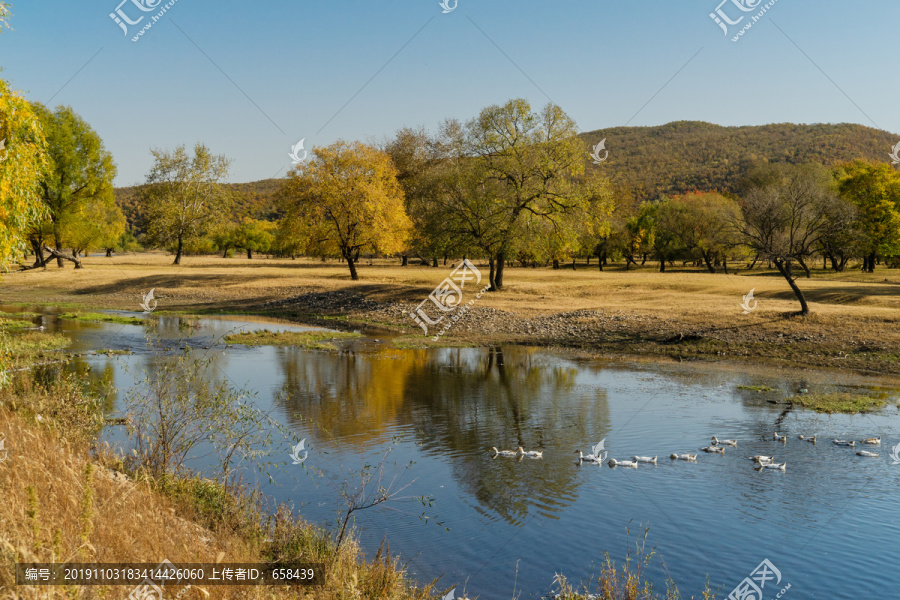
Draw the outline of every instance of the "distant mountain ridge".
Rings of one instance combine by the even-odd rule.
[[[779,124],[727,127],[699,121],[681,121],[653,127],[616,127],[584,133],[580,136],[592,146],[605,138],[610,157],[600,165],[591,167],[606,173],[613,182],[633,190],[640,199],[652,199],[664,194],[677,194],[695,190],[735,193],[737,182],[748,167],[762,162],[819,163],[829,166],[858,159],[876,162],[888,162],[890,149],[900,138],[897,134],[856,124]]]
[[[695,190],[734,193],[741,175],[752,165],[764,162],[817,162],[830,166],[858,159],[885,163],[892,146],[900,140],[897,134],[856,124],[779,124],[727,127],[700,121],[680,121],[652,127],[616,127],[584,133],[579,137],[592,146],[605,138],[609,157],[597,167],[585,156],[590,169],[599,169],[620,187],[631,190],[638,199],[654,199],[662,195],[679,194]],[[235,214],[256,219],[273,219],[276,215],[274,197],[282,179],[268,179],[254,182],[224,185],[233,193],[236,203]],[[117,199],[131,224],[137,217],[135,199],[140,186],[115,189]]]

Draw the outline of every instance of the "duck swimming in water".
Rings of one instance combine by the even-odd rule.
[[[767,469],[786,470],[786,463],[776,463],[772,462],[770,463],[759,463],[757,470]]]
[[[634,456],[633,461],[640,463],[646,463],[657,464],[657,456],[652,457],[640,456]]]
[[[757,463],[761,464],[774,462],[774,457],[770,456],[760,455],[750,456],[749,459]]]
[[[612,468],[619,466],[623,467],[632,468],[638,468],[638,463],[634,461],[618,461],[615,459],[610,459],[607,464]]]
[[[494,454],[494,458],[499,456],[506,457],[514,457],[518,456],[518,452],[509,450],[499,450],[495,447],[492,448]]]
[[[525,451],[521,445],[517,450],[517,453],[520,454],[524,457],[536,459],[542,458],[543,451]]]
[[[856,442],[855,441],[841,440],[833,440],[834,445],[849,447],[854,447]]]
[[[715,436],[712,436],[711,441],[714,446],[720,445],[727,446],[737,446],[737,441],[728,439],[720,440]]]
[[[861,440],[862,445],[863,444],[870,445],[881,445],[881,437],[877,437],[879,438],[869,438]]]
[[[775,441],[786,442],[786,436],[782,435],[780,435],[776,432],[773,432],[773,440]]]
[[[799,439],[805,441],[815,444],[817,443],[817,434],[816,436],[808,437],[810,436],[805,436],[801,434],[801,435],[798,436]]]
[[[862,450],[855,453],[859,456],[864,457],[877,457],[880,455],[877,453],[872,452],[868,451]]]
[[[670,455],[670,459],[675,460],[680,460],[692,462],[697,462],[697,455],[691,454],[683,454],[679,455],[674,453]]]
[[[704,447],[700,449],[703,451],[709,453],[719,453],[724,455],[724,447],[714,446],[707,446],[709,447]]]

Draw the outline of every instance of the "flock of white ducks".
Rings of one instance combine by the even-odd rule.
[[[515,451],[492,448],[492,458],[505,457],[521,459],[525,458],[540,459],[543,455],[543,450],[534,450],[526,451],[520,445]],[[585,454],[580,450],[574,451],[578,456],[578,465],[584,462],[602,464],[606,458],[604,451],[605,439],[591,448],[589,454]],[[607,463],[609,467],[637,468],[640,463],[657,465],[657,456],[635,456],[630,460],[609,459]],[[748,458],[756,464],[758,470],[767,469],[786,470],[786,462],[778,463],[773,456],[757,455]],[[737,440],[722,439],[712,436],[710,445],[700,449],[705,452],[725,455],[725,447],[737,447]],[[697,454],[679,454],[673,453],[668,458],[689,462],[697,462]],[[864,445],[875,446],[881,446],[881,437],[863,439],[859,443]],[[858,443],[854,440],[840,440],[836,439],[832,441],[837,446],[854,447]],[[788,436],[773,432],[772,440],[786,444]],[[865,450],[859,450],[857,456],[878,458],[878,453]],[[801,434],[797,437],[801,440],[816,444],[818,436],[806,436]]]

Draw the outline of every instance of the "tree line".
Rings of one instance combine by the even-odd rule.
[[[752,267],[761,261],[777,270],[795,293],[804,313],[810,310],[797,282],[798,276],[810,276],[814,260],[838,272],[856,260],[870,273],[880,261],[896,267],[900,253],[900,175],[888,164],[857,160],[829,168],[821,164],[751,161],[730,186],[733,192],[699,191],[643,199],[639,191],[610,181],[602,166],[588,166],[588,146],[570,117],[552,103],[536,111],[522,98],[487,107],[469,121],[445,120],[432,135],[424,128],[405,127],[379,144],[340,141],[315,150],[279,183],[268,218],[235,217],[236,196],[225,187],[231,160],[198,143],[193,149],[152,150],[153,165],[134,199],[137,217],[129,228],[112,190],[117,167],[96,132],[69,107],[48,108],[26,100],[0,80],[0,116],[7,160],[0,162],[0,189],[3,195],[0,247],[5,265],[28,246],[35,258],[29,269],[70,260],[80,269],[79,255],[90,250],[161,248],[172,252],[177,265],[186,253],[229,255],[233,251],[295,257],[302,255],[343,260],[353,280],[358,279],[361,256],[397,257],[404,265],[413,257],[436,266],[449,257],[479,258],[488,262],[490,290],[502,290],[507,265],[535,266],[596,259],[598,270],[618,261],[627,269],[655,260],[663,273],[677,262],[696,264],[716,274],[742,263]]]

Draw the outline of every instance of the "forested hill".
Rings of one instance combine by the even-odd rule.
[[[693,190],[735,192],[737,181],[748,166],[760,162],[822,163],[828,166],[857,159],[879,162],[889,161],[890,148],[900,139],[896,134],[855,124],[819,124],[809,125],[785,123],[760,126],[725,127],[705,122],[683,121],[654,127],[619,127],[599,130],[582,134],[583,139],[593,146],[606,137],[607,160],[594,168],[602,170],[616,183],[633,189],[639,199],[652,199],[664,194],[675,194]]]
[[[737,182],[748,166],[760,162],[818,162],[829,166],[859,158],[877,162],[888,162],[890,149],[900,137],[885,131],[854,124],[825,125],[776,124],[761,126],[726,127],[703,122],[683,121],[655,127],[616,127],[582,134],[583,140],[592,145],[605,138],[610,157],[598,166],[590,166],[608,175],[613,182],[633,190],[638,199],[654,199],[663,194],[676,194],[694,190],[735,192]],[[275,216],[274,199],[280,180],[269,179],[255,182],[227,185],[236,201],[235,214],[256,219],[270,219]],[[116,189],[117,200],[132,224],[136,216],[135,197],[139,187]]]
[[[246,217],[263,220],[274,220],[276,216],[276,209],[274,196],[282,180],[274,179],[269,179],[255,182],[234,184],[224,184],[231,194],[234,204],[234,214],[240,217]],[[140,189],[144,186],[131,186],[133,187],[116,188],[115,193],[117,202],[125,214],[130,227],[139,220],[137,200]]]

